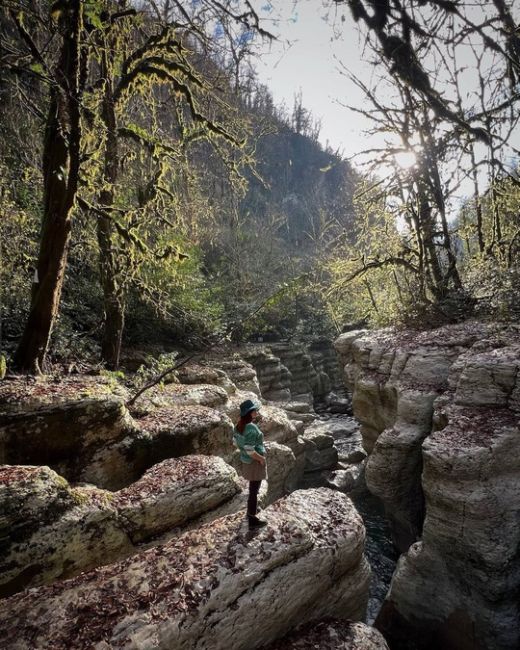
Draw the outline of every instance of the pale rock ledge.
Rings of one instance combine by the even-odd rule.
[[[276,641],[261,650],[388,650],[388,646],[380,632],[373,628],[359,622],[348,621],[336,619],[326,619],[319,621],[313,621],[291,632],[282,639]]]
[[[229,648],[236,650],[254,650],[282,636],[303,620],[316,620],[329,616],[358,620],[363,617],[367,600],[369,568],[363,555],[364,535],[363,523],[350,500],[340,493],[322,489],[296,492],[266,509],[268,526],[253,534],[248,532],[242,514],[224,517],[126,560],[51,586],[37,588],[3,601],[0,613],[0,630],[3,643],[12,650],[43,648],[151,649],[202,650]]]
[[[180,459],[169,459],[151,468],[135,483],[119,492],[113,493],[90,486],[73,488],[61,477],[47,467],[3,466],[0,472],[0,596],[8,596],[28,587],[50,583],[123,558],[139,551],[138,545],[168,531],[178,532],[180,528],[208,513],[216,518],[220,507],[232,502],[237,510],[242,504],[243,498],[234,503],[242,487],[235,471],[219,457],[187,456]]]

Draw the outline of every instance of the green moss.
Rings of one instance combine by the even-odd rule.
[[[105,490],[85,491],[79,488],[75,488],[71,490],[71,495],[73,500],[76,505],[89,505],[107,506],[115,499],[114,494]]]
[[[70,488],[70,486],[68,482],[65,478],[60,475],[56,474],[55,481],[56,485],[63,489],[67,490],[67,492]]]
[[[6,372],[7,367],[5,355],[0,355],[0,380],[4,379]]]

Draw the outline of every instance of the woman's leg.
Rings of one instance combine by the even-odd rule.
[[[249,517],[253,517],[257,514],[257,510],[258,494],[261,484],[261,480],[256,481],[249,481],[249,492],[247,504],[247,514]]]

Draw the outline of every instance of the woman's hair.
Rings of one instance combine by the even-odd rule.
[[[253,411],[249,411],[245,416],[239,418],[238,423],[237,421],[236,429],[242,434],[247,424],[252,422],[252,417]]]

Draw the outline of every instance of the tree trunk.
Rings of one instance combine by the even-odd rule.
[[[433,280],[430,288],[437,299],[441,299],[445,297],[446,288],[435,245],[434,234],[434,226],[432,213],[432,209],[425,191],[420,180],[418,186],[418,214],[421,232],[424,245],[427,271],[431,274]]]
[[[82,3],[78,0],[70,1],[62,19],[62,44],[60,56],[54,72],[57,83],[52,87],[45,136],[43,159],[44,187],[44,204],[39,253],[33,287],[31,304],[25,328],[14,357],[14,367],[22,372],[37,373],[44,369],[51,334],[58,313],[70,239],[72,212],[77,192],[80,160],[81,126],[80,122],[81,64],[80,36],[82,29]]]

